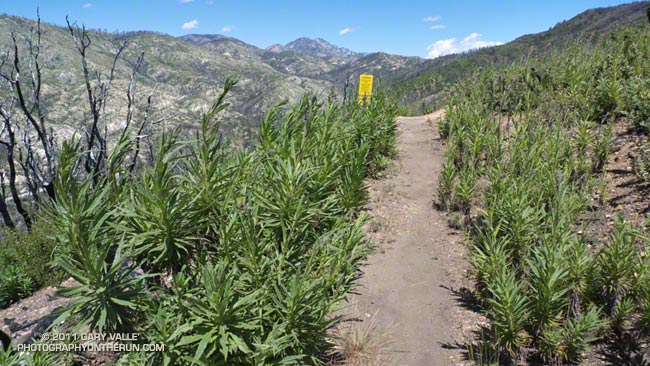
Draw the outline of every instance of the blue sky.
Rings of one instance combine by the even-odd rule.
[[[374,52],[379,51],[410,56],[433,57],[483,46],[508,42],[524,34],[540,32],[589,8],[617,5],[630,1],[602,0],[532,0],[472,1],[468,0],[444,1],[425,0],[411,1],[351,0],[309,1],[280,0],[270,1],[222,0],[55,0],[0,0],[0,13],[34,18],[39,6],[43,21],[63,25],[66,16],[88,27],[113,31],[152,30],[177,36],[190,33],[216,33],[228,35],[263,48],[275,43],[284,44],[299,37],[321,37],[334,44],[360,52]]]

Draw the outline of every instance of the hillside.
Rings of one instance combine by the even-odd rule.
[[[144,53],[144,60],[138,76],[138,92],[143,100],[154,90],[154,111],[157,116],[173,114],[172,124],[191,126],[198,120],[199,113],[207,109],[219,93],[226,78],[230,76],[237,76],[240,82],[228,98],[232,106],[226,113],[229,123],[224,127],[227,134],[240,142],[249,139],[264,112],[274,104],[284,99],[295,101],[306,93],[326,94],[331,85],[328,81],[311,79],[303,76],[318,73],[313,71],[291,73],[279,71],[264,61],[262,50],[235,39],[213,35],[179,38],[151,32],[139,32],[116,34],[93,31],[89,33],[92,41],[88,56],[91,72],[98,71],[105,75],[109,72],[115,51],[124,41],[129,44],[116,68],[115,92],[115,103],[109,106],[111,125],[116,126],[123,120],[125,111],[121,107],[131,67],[140,53]],[[44,94],[48,104],[48,120],[56,124],[68,126],[61,133],[69,134],[78,129],[85,113],[84,94],[80,57],[66,28],[44,24],[43,59]],[[11,49],[11,32],[18,34],[20,51],[28,49],[25,40],[36,23],[32,20],[11,16],[0,16],[0,46],[3,51]],[[307,62],[302,61],[300,70],[313,70]],[[328,69],[317,60],[317,70]]]
[[[353,61],[348,64],[343,65],[325,74],[324,77],[334,83],[339,85],[345,82],[347,76],[355,76],[364,73],[371,73],[381,79],[389,81],[399,79],[400,75],[407,73],[411,70],[420,66],[424,60],[418,57],[411,57],[388,54],[381,52],[366,55]],[[356,82],[356,80],[351,81]]]
[[[283,46],[276,44],[269,47],[266,49],[272,52],[291,51],[295,51],[300,53],[323,58],[330,58],[332,57],[349,60],[353,60],[362,56],[360,54],[345,48],[336,46],[321,38],[312,39],[305,37],[301,37]]]
[[[518,365],[647,365],[650,360],[650,224],[650,139],[650,96],[647,89],[650,76],[650,26],[612,29],[608,37],[594,37],[593,42],[571,42],[546,57],[523,58],[505,66],[488,66],[454,85],[445,101],[445,118],[438,121],[439,134],[447,149],[439,178],[436,206],[448,213],[451,222],[463,227],[469,236],[466,247],[474,285],[464,299],[471,299],[476,313],[487,317],[487,322],[475,323],[476,333],[467,349],[481,349],[481,364]],[[607,12],[591,11],[576,19],[606,19]]]
[[[177,38],[153,32],[138,32],[118,34],[91,31],[93,53],[89,53],[92,69],[107,73],[110,68],[113,53],[121,42],[130,42],[118,70],[116,85],[123,91],[127,84],[129,67],[140,53],[144,53],[144,62],[139,79],[139,93],[145,97],[155,88],[154,111],[159,116],[174,115],[174,124],[192,126],[200,111],[206,109],[228,76],[237,75],[241,81],[230,97],[229,122],[224,128],[229,136],[241,143],[250,138],[263,114],[270,106],[284,98],[294,101],[308,91],[325,96],[333,91],[339,94],[347,79],[354,85],[359,73],[372,73],[399,96],[400,100],[414,111],[429,108],[440,100],[442,91],[460,77],[490,64],[507,64],[526,55],[540,55],[556,49],[568,41],[580,37],[593,39],[621,26],[644,24],[647,1],[614,7],[588,10],[541,33],[522,36],[505,45],[428,60],[383,53],[361,54],[332,44],[322,39],[300,38],[285,45],[275,45],[262,49],[234,38],[213,34],[190,34]],[[64,131],[68,134],[79,127],[78,123],[83,120],[83,84],[81,78],[79,57],[66,28],[45,24],[46,34],[44,41],[47,57],[43,71],[51,121],[69,126]],[[9,47],[11,30],[24,38],[34,24],[32,20],[9,16],[0,16],[0,45],[5,49]],[[112,118],[116,124],[123,118],[123,113],[115,103]]]
[[[210,42],[221,39],[230,38],[219,34],[189,34],[179,37],[179,38],[185,41],[199,46],[204,44]]]
[[[422,105],[436,104],[441,98],[440,94],[444,89],[466,74],[475,72],[487,65],[503,65],[528,56],[538,56],[560,48],[568,41],[577,39],[581,37],[587,40],[594,40],[604,36],[611,31],[626,26],[643,25],[647,23],[646,12],[650,2],[644,1],[612,7],[590,9],[556,25],[544,32],[522,36],[504,45],[482,49],[463,54],[449,55],[418,63],[389,78],[389,83],[396,88],[401,100],[417,109]]]

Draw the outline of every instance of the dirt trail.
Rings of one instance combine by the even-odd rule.
[[[390,173],[388,178],[373,183],[371,189],[371,203],[368,208],[373,220],[369,226],[370,235],[379,243],[379,249],[369,258],[369,262],[365,269],[358,295],[353,299],[358,305],[358,309],[366,314],[377,313],[376,320],[379,326],[387,331],[394,343],[389,348],[390,365],[401,366],[428,366],[461,364],[462,356],[456,345],[464,343],[463,331],[467,310],[462,309],[450,288],[457,289],[464,285],[466,265],[463,257],[464,249],[462,233],[448,227],[446,214],[432,208],[440,169],[443,163],[444,149],[433,122],[442,114],[437,112],[427,116],[398,118],[398,125],[401,133],[398,144],[399,154],[394,171]]]

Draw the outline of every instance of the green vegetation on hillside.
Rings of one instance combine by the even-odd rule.
[[[387,84],[396,89],[400,97],[400,102],[408,106],[415,113],[421,113],[442,107],[446,90],[467,75],[492,66],[504,66],[531,57],[542,57],[579,39],[583,42],[598,42],[602,37],[619,28],[634,25],[645,24],[648,2],[637,2],[613,7],[590,9],[568,20],[562,22],[544,32],[522,36],[504,45],[470,51],[464,54],[455,54],[415,63],[386,78]],[[365,62],[364,58],[357,61],[357,63]]]
[[[63,279],[63,271],[54,271],[50,265],[55,247],[55,243],[49,238],[50,230],[44,222],[38,221],[31,232],[25,233],[5,227],[0,227],[0,308],[4,308],[13,302],[26,296],[36,289],[51,285],[58,285]]]
[[[626,353],[647,341],[650,334],[650,259],[647,227],[642,226],[643,218],[618,216],[608,228],[590,226],[586,214],[600,209],[591,199],[594,191],[607,195],[607,165],[612,148],[613,130],[619,124],[628,124],[630,134],[648,134],[650,100],[647,96],[650,77],[650,31],[647,26],[622,30],[595,44],[576,43],[540,59],[533,58],[500,68],[488,68],[476,76],[455,85],[447,103],[445,120],[440,121],[441,136],[446,137],[448,149],[439,182],[438,201],[440,206],[465,216],[469,235],[469,260],[473,267],[477,298],[490,323],[480,355],[473,354],[482,364],[532,361],[546,364],[562,364],[581,360],[591,344],[614,344],[612,353],[621,360],[631,355]]]
[[[178,131],[165,133],[160,139],[157,157],[138,175],[128,173],[128,157],[134,147],[128,142],[119,143],[108,160],[113,174],[92,177],[79,171],[78,141],[70,140],[63,144],[56,181],[57,199],[44,215],[57,246],[54,263],[79,283],[59,292],[72,300],[59,314],[74,331],[87,324],[93,332],[137,331],[143,343],[165,344],[165,352],[131,353],[122,355],[121,365],[284,365],[319,364],[331,348],[328,331],[341,320],[333,315],[354,285],[371,246],[360,227],[366,220],[359,210],[367,198],[365,178],[380,171],[385,160],[395,155],[395,104],[378,93],[366,109],[357,104],[321,103],[314,97],[305,97],[295,106],[278,105],[269,111],[261,124],[259,140],[251,150],[231,150],[221,142],[219,113],[225,109],[224,96],[234,84],[227,82],[224,93],[202,118],[200,130],[192,140],[179,140]],[[19,365],[21,358],[37,356],[0,353],[4,365]],[[64,361],[55,353],[48,365],[61,365]]]
[[[127,109],[118,101],[106,106],[103,150],[70,136],[92,117],[83,103],[85,85],[73,44],[63,28],[47,25],[43,47],[50,50],[43,64],[43,120],[54,134],[50,140],[57,162],[51,172],[57,201],[42,192],[52,181],[32,189],[34,222],[30,234],[7,230],[0,233],[0,306],[5,306],[37,288],[71,275],[79,284],[59,291],[71,300],[58,314],[66,332],[86,326],[95,332],[138,332],[141,342],[165,345],[165,352],[121,354],[120,365],[317,365],[332,349],[328,331],[341,320],[332,315],[355,285],[370,245],[361,229],[366,217],[359,210],[368,198],[364,178],[379,177],[395,151],[395,102],[380,90],[367,108],[325,99],[324,91],[343,90],[343,82],[370,71],[404,101],[427,108],[448,89],[447,116],[440,123],[440,134],[447,139],[448,150],[439,183],[438,205],[465,219],[478,300],[491,322],[479,360],[503,363],[524,360],[552,364],[580,361],[590,346],[629,340],[646,343],[650,332],[650,260],[646,227],[633,217],[617,217],[602,244],[591,236],[585,214],[598,209],[590,201],[592,191],[604,192],[614,128],[625,122],[644,141],[650,130],[650,34],[646,28],[631,28],[605,37],[587,37],[584,32],[610,32],[612,16],[626,14],[625,25],[638,21],[637,3],[606,12],[586,13],[543,34],[525,37],[508,45],[429,61],[380,53],[342,60],[287,51],[272,53],[230,38],[195,36],[192,42],[149,32],[118,34],[92,32],[91,70],[110,70],[116,48],[128,39],[130,46],[116,63],[115,90],[127,90],[131,68],[141,53],[145,54],[138,83],[143,96]],[[163,121],[171,109],[176,119],[152,132],[146,144],[151,159],[135,162],[141,134],[119,133],[125,114],[139,121],[153,99],[151,121]],[[1,365],[37,364],[66,365],[69,354],[20,354],[2,351]],[[641,181],[650,182],[650,143],[641,144],[634,168]],[[0,26],[26,36],[34,22],[21,18],[1,16]],[[235,84],[225,78],[236,70],[241,83],[229,95],[234,108],[226,109],[225,96]],[[306,50],[316,54],[323,42],[303,42]],[[223,82],[226,90],[215,104],[209,103]],[[247,148],[237,149],[225,142],[222,133]],[[0,151],[0,169],[4,169],[9,149]],[[477,75],[457,85],[453,82],[476,70]],[[23,151],[31,149],[26,123]],[[24,58],[27,37],[17,37]],[[580,35],[591,41],[576,45],[570,41]],[[24,165],[40,165],[38,158],[18,161]],[[87,163],[92,156],[102,156],[94,168]],[[1,32],[0,43],[9,45],[8,32]],[[26,118],[7,118],[6,126]],[[0,96],[11,95],[11,89],[0,89]],[[281,97],[291,102],[275,105]]]

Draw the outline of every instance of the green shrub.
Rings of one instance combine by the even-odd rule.
[[[64,271],[54,270],[50,264],[56,243],[49,238],[52,228],[44,221],[37,221],[30,232],[22,232],[5,228],[0,230],[0,270],[3,274],[0,278],[0,288],[7,289],[0,292],[0,307],[4,307],[10,303],[28,295],[33,291],[42,287],[60,283],[64,276]]]
[[[611,335],[648,329],[648,286],[647,239],[629,223],[618,218],[608,240],[595,254],[589,242],[575,233],[580,227],[585,228],[592,187],[602,186],[616,123],[626,119],[642,133],[648,118],[647,80],[650,75],[650,31],[645,27],[613,32],[612,36],[594,43],[576,43],[537,59],[529,59],[498,68],[487,68],[454,86],[447,101],[444,131],[448,148],[438,186],[440,206],[449,205],[466,213],[474,209],[480,213],[470,229],[469,260],[473,268],[478,293],[495,334],[495,344],[515,361],[524,347],[547,363],[578,362],[590,343],[604,341]],[[650,144],[643,144],[635,163],[636,173],[650,182]],[[476,181],[481,181],[481,190],[473,191]],[[607,326],[615,332],[599,331]]]
[[[490,310],[490,314],[493,319],[492,324],[497,343],[509,354],[514,357],[519,354],[520,348],[527,344],[530,337],[526,329],[526,323],[529,319],[530,313],[528,309],[529,301],[524,294],[523,287],[521,283],[516,279],[513,271],[509,271],[507,267],[501,270],[496,276],[493,283],[488,287],[491,295],[487,302]]]
[[[368,196],[365,177],[379,174],[396,151],[395,105],[379,92],[365,109],[354,103],[325,105],[309,95],[293,106],[279,105],[268,112],[260,126],[260,141],[249,151],[230,151],[220,136],[217,113],[226,107],[225,94],[233,85],[229,80],[224,91],[203,118],[195,137],[186,142],[166,133],[150,167],[145,167],[141,176],[126,173],[124,161],[116,157],[112,164],[123,174],[98,180],[72,173],[76,164],[75,143],[67,143],[62,151],[57,185],[62,197],[48,210],[58,248],[55,263],[81,283],[59,292],[73,299],[61,310],[61,319],[74,319],[77,325],[88,324],[92,330],[132,329],[142,334],[146,341],[165,344],[165,353],[129,354],[119,361],[125,364],[189,365],[194,364],[264,365],[318,364],[331,346],[326,332],[341,320],[331,316],[359,278],[359,268],[371,248],[361,228],[368,219],[359,213]]]
[[[639,131],[646,134],[650,133],[650,82],[646,79],[638,79],[634,80],[632,79],[625,90],[626,109],[630,115],[633,126]]]
[[[452,199],[452,195],[454,191],[457,174],[456,170],[451,164],[445,163],[442,167],[439,175],[437,193],[437,205],[441,210],[445,210],[450,207],[450,203]]]
[[[598,309],[592,307],[586,312],[580,315],[576,318],[571,318],[567,320],[561,330],[563,348],[562,357],[565,361],[572,362],[576,362],[582,360],[584,353],[589,349],[589,345],[598,339],[595,335],[597,331],[604,327],[606,323],[602,320]]]
[[[594,276],[593,283],[596,293],[602,295],[602,302],[609,314],[613,316],[617,312],[618,304],[628,295],[634,291],[634,277],[636,268],[637,254],[635,247],[636,242],[639,236],[637,231],[629,227],[629,223],[625,222],[622,216],[617,216],[615,223],[615,231],[610,235],[610,239],[606,246],[599,252],[593,267]]]
[[[0,307],[4,307],[15,301],[20,299],[30,294],[34,288],[34,283],[30,277],[27,274],[23,267],[13,265],[15,266],[0,268]]]
[[[646,183],[650,183],[650,142],[645,142],[639,146],[639,151],[634,163],[633,167],[636,175],[643,179]]]
[[[449,123],[446,119],[442,118],[439,118],[436,123],[438,128],[438,132],[441,139],[448,139],[450,130]]]

